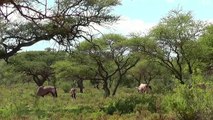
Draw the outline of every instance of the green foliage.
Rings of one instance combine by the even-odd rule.
[[[200,37],[199,42],[200,47],[201,49],[201,53],[199,59],[201,61],[203,61],[199,63],[200,67],[203,71],[204,72],[208,74],[209,70],[211,74],[209,75],[213,74],[211,72],[212,69],[211,69],[213,61],[213,56],[212,58],[213,54],[213,26],[212,24],[208,26],[205,29],[205,30],[204,34]]]
[[[141,99],[135,96],[131,96],[131,97],[125,99],[121,99],[116,102],[115,103],[115,107],[117,111],[121,114],[129,113],[133,112],[134,109],[136,105],[140,103]]]
[[[110,102],[108,106],[104,108],[104,112],[106,112],[108,114],[113,115],[113,114],[116,110],[116,108],[113,102],[111,102],[111,104]]]
[[[97,89],[89,87],[89,80],[88,83],[85,83],[85,93],[77,93],[77,100],[71,99],[69,94],[64,92],[61,86],[58,86],[58,98],[54,98],[50,95],[43,97],[35,97],[36,86],[32,84],[18,84],[9,86],[1,85],[0,88],[1,89],[0,94],[0,119],[39,119],[43,120],[48,119],[61,119],[68,120],[73,119],[77,120],[84,119],[84,120],[95,119],[99,120],[106,119],[112,120],[117,119],[125,120],[132,119],[140,119],[142,118],[150,120],[162,120],[178,119],[176,118],[182,119],[187,118],[187,120],[192,119],[194,114],[202,120],[208,120],[212,119],[213,98],[212,95],[212,86],[208,83],[207,89],[203,90],[194,86],[190,89],[182,85],[177,87],[173,92],[169,92],[162,94],[140,94],[133,88],[129,88],[121,87],[118,92],[117,96],[112,97],[104,98],[101,91]]]
[[[0,83],[5,83],[10,86],[0,86],[0,118],[5,119],[44,119],[137,119],[141,117],[145,119],[164,119],[166,115],[172,118],[178,117],[180,119],[213,119],[213,104],[212,77],[207,77],[203,74],[205,70],[211,72],[212,63],[212,54],[213,52],[212,45],[213,26],[211,25],[206,28],[204,34],[200,37],[201,32],[203,29],[203,23],[199,21],[195,21],[190,12],[184,12],[181,10],[172,10],[167,16],[162,19],[158,25],[153,28],[149,35],[145,37],[133,36],[130,39],[121,35],[113,34],[109,34],[90,41],[84,41],[74,48],[70,56],[66,56],[66,52],[60,52],[56,53],[54,50],[25,52],[19,53],[11,59],[8,66],[0,60]],[[68,35],[73,39],[72,32],[71,35],[67,31],[73,24],[78,22],[78,18],[66,16],[64,22],[65,26],[58,29],[52,28],[58,26],[53,23],[49,23],[42,25],[38,23],[46,31],[38,30],[35,31],[36,26],[32,23],[20,25],[17,30],[10,28],[10,34],[19,32],[20,38],[25,37],[29,39],[31,34],[40,37],[40,33],[46,35],[40,38],[51,39],[52,34],[56,38],[63,38]],[[84,7],[79,6],[79,8],[98,11],[98,15],[107,12],[104,16],[94,20],[92,16],[91,20],[95,23],[108,22],[118,19],[116,16],[107,16],[109,12],[107,8],[118,4],[119,0],[89,0],[87,1],[79,1]],[[35,97],[36,86],[21,84],[20,80],[24,81],[27,78],[34,81],[38,80],[45,81],[48,79],[60,81],[57,87],[59,97],[54,99],[48,95],[43,98]],[[77,93],[77,99],[73,101],[68,93],[70,89],[79,79],[84,81],[84,93]],[[132,78],[137,79],[138,84],[142,82],[141,80],[148,81],[152,87],[151,93],[147,94],[139,94],[133,86],[137,84]],[[105,94],[109,92],[109,97],[104,99],[101,90],[91,88],[84,80],[94,80],[93,78],[99,79],[100,85],[103,85]],[[66,8],[75,1],[65,0],[60,4]],[[202,83],[206,85],[206,89],[201,89],[195,85]],[[111,98],[110,93],[114,89],[113,94],[118,90],[119,94]],[[0,58],[4,53],[4,46],[0,46]],[[179,79],[182,83],[187,85],[180,85],[173,81]],[[59,39],[64,44],[71,43]],[[144,58],[137,64],[136,64],[140,58]],[[78,12],[83,15],[86,12]],[[10,83],[18,83],[16,86]],[[82,17],[83,23],[86,21]],[[209,79],[204,81],[204,77]],[[121,83],[123,86],[118,87]],[[160,65],[164,65],[163,69]],[[123,87],[128,85],[128,88]],[[96,15],[95,13],[90,15]],[[106,86],[110,84],[110,87]]]
[[[137,80],[138,84],[143,83],[149,83],[153,80],[157,78],[162,77],[164,72],[165,72],[165,68],[160,65],[158,65],[160,64],[151,59],[145,59],[144,57],[144,59],[137,63],[135,67],[131,69],[128,73],[133,77],[131,78]]]
[[[162,101],[162,105],[167,112],[171,112],[172,111],[176,114],[179,119],[188,120],[202,119],[203,120],[209,120],[213,118],[213,97],[212,95],[213,93],[211,89],[202,89],[198,87],[194,86],[193,86],[190,90],[188,86],[184,85],[179,85],[174,91],[174,93],[166,95],[163,102]]]
[[[111,14],[112,8],[120,4],[120,0],[104,0],[106,1],[98,0],[82,0],[78,1],[74,0],[59,0],[61,1],[51,3],[43,1],[38,2],[31,0],[25,2],[21,1],[22,6],[16,8],[12,8],[11,14],[7,15],[8,13],[5,11],[2,12],[3,16],[5,15],[8,17],[0,17],[0,36],[1,40],[0,42],[0,46],[5,52],[0,51],[0,59],[6,59],[9,57],[14,55],[24,47],[30,46],[40,41],[45,40],[50,41],[48,40],[53,40],[59,44],[68,47],[73,47],[73,44],[69,44],[75,41],[77,41],[76,37],[86,38],[84,37],[88,36],[82,33],[87,31],[86,30],[80,31],[77,29],[80,27],[90,28],[91,23],[100,25],[105,24],[112,23],[118,20],[119,16]],[[23,13],[22,14],[21,10],[23,6],[28,6],[28,8],[24,8],[29,12],[29,13]],[[19,14],[17,21],[10,20],[15,14]],[[44,16],[35,16],[30,13],[35,13],[41,14]],[[7,9],[7,7],[3,5],[0,6],[4,9]],[[26,19],[25,23],[20,21]],[[37,20],[28,19],[25,18],[32,18]],[[90,14],[84,14],[89,11]],[[40,8],[47,7],[44,9]],[[13,4],[9,2],[8,4]],[[47,12],[49,13],[47,16]]]
[[[154,79],[150,84],[152,88],[152,93],[161,94],[167,94],[169,92],[173,91],[173,90],[176,85],[176,84],[180,84],[176,82],[178,82],[179,81],[175,79],[174,76],[171,75],[168,71],[164,71],[162,75],[161,74],[161,78]]]
[[[66,55],[65,52],[59,52],[57,53],[53,51],[33,51],[29,52],[23,52],[18,54],[10,59],[10,65],[15,69],[13,70],[21,75],[23,75],[27,76],[25,79],[29,78],[28,79],[32,81],[33,80],[38,86],[43,85],[44,82],[48,80],[50,80],[54,83],[55,82],[53,70],[51,66],[52,65],[57,61],[59,60],[63,60],[64,59]]]
[[[145,45],[142,47],[144,52],[149,56],[155,58],[159,63],[165,67],[183,84],[184,84],[186,79],[184,80],[188,75],[193,73],[193,69],[195,68],[194,64],[199,61],[198,60],[198,59],[201,54],[200,46],[197,42],[197,38],[199,38],[204,27],[204,22],[198,20],[194,20],[193,16],[192,16],[191,12],[184,12],[184,11],[180,9],[181,10],[171,10],[167,16],[162,18],[158,25],[153,28],[150,33],[150,39],[152,39],[156,42],[154,48]],[[186,68],[186,70],[183,69]]]
[[[132,112],[136,111],[140,111],[144,109],[148,110],[152,112],[155,112],[156,110],[156,105],[155,103],[156,97],[149,95],[140,95],[142,96],[138,95],[137,96],[135,95],[131,95],[131,96],[124,98],[120,98],[115,101],[112,102],[107,105],[109,106],[106,106],[104,110],[106,113],[111,115],[117,112],[117,113],[122,114],[132,113]]]
[[[65,93],[69,93],[70,89],[71,89],[71,85],[67,83],[62,83],[64,84],[60,85],[63,90]]]
[[[63,80],[75,79],[79,77],[85,78],[92,75],[94,71],[92,71],[90,70],[90,66],[85,65],[77,63],[74,61],[65,60],[63,61],[59,61],[55,63],[52,67],[53,67],[55,72],[57,73],[56,76],[57,79],[65,79]]]
[[[70,119],[74,119],[78,120],[80,115],[81,117],[85,119],[88,117],[93,118],[98,117],[103,115],[100,111],[99,113],[99,107],[97,106],[107,103],[101,96],[102,95],[99,91],[95,89],[91,92],[89,88],[85,93],[87,94],[77,94],[77,99],[75,100],[71,99],[69,94],[62,91],[64,90],[59,87],[57,88],[58,92],[58,98],[52,98],[51,94],[44,97],[35,97],[36,86],[32,84],[18,84],[16,85],[11,85],[11,87],[9,87],[2,85],[0,87],[1,91],[0,92],[0,118],[3,119],[43,119],[41,120],[48,119],[63,119],[67,120]]]
[[[122,79],[121,84],[120,82],[121,85],[119,86],[123,86],[124,88],[124,86],[128,88],[132,88],[138,85],[130,75],[125,75]]]
[[[14,72],[14,67],[7,64],[6,63],[5,61],[0,61],[0,69],[1,67],[0,72],[0,84],[10,85],[15,83],[19,83],[26,82],[25,80],[26,80],[24,75],[20,74],[15,71]]]

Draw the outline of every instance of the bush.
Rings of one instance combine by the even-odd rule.
[[[213,119],[213,98],[212,94],[213,94],[212,90],[205,90],[198,88],[194,87],[190,89],[186,85],[183,85],[179,86],[175,89],[173,94],[166,95],[165,98],[162,103],[164,107],[164,111],[165,110],[168,112],[173,110],[179,119],[188,120],[196,120],[194,119],[208,120]]]
[[[157,99],[153,96],[149,95],[141,95],[137,96],[139,95],[135,96],[130,96],[126,98],[121,98],[117,100],[112,103],[112,102],[105,108],[105,112],[108,114],[112,115],[114,112],[118,112],[120,114],[125,114],[133,112],[136,110],[139,111],[141,109],[146,109],[152,112],[156,111],[155,99]],[[141,107],[138,107],[139,106]]]
[[[112,103],[111,103],[104,109],[104,113],[105,112],[108,114],[113,115],[113,114],[116,110],[116,108],[114,104]]]
[[[69,93],[71,86],[71,85],[67,83],[63,83],[61,86],[61,87],[65,93]]]
[[[131,96],[131,97],[125,99],[121,99],[117,101],[116,100],[115,106],[116,110],[121,114],[129,113],[133,112],[134,109],[136,105],[140,103],[141,100],[139,100],[141,99],[135,96]]]

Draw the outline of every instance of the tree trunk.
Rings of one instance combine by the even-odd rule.
[[[45,80],[44,79],[40,79],[36,76],[33,76],[33,78],[34,82],[38,85],[36,86],[42,86],[44,84]]]
[[[116,93],[117,89],[120,84],[122,77],[120,77],[117,82],[113,91],[112,95],[113,97]]]
[[[182,70],[179,75],[179,79],[181,84],[185,84],[184,80],[183,82],[183,77]]]
[[[181,84],[185,84],[185,81],[184,83],[183,78],[181,74],[176,75],[174,76],[179,80]]]
[[[193,73],[192,66],[189,61],[188,63],[187,61],[188,66],[188,70],[190,75],[194,74]]]
[[[185,83],[182,79],[181,77],[180,82],[181,84],[185,84]]]
[[[117,89],[119,85],[119,83],[118,81],[113,91],[112,95],[113,97],[116,93]]]
[[[104,97],[109,97],[110,95],[110,91],[108,85],[107,80],[104,80],[103,89],[105,93],[104,92]]]
[[[79,79],[77,82],[78,86],[80,90],[80,93],[83,93],[84,86],[83,85],[83,79]]]

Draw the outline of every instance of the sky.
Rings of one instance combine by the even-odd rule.
[[[106,34],[109,33],[119,33],[117,34],[127,35],[131,33],[135,33],[146,34],[153,26],[157,25],[161,18],[167,16],[169,11],[174,9],[178,9],[180,8],[186,12],[191,11],[195,19],[204,21],[213,22],[213,0],[121,0],[121,5],[115,7],[113,11],[114,15],[118,15],[121,17],[119,21],[114,24],[109,28],[105,29],[103,28],[97,27],[100,31]],[[42,41],[34,45],[29,47],[23,48],[23,51],[38,50],[43,50],[48,47],[54,47],[55,45],[54,43],[47,41]]]

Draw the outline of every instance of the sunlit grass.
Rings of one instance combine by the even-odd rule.
[[[34,84],[18,84],[14,85],[8,86],[1,85],[0,88],[1,89],[0,94],[0,119],[23,119],[21,118],[28,119],[45,119],[49,118],[54,119],[82,119],[84,118],[109,119],[112,117],[107,115],[100,110],[102,108],[110,102],[117,99],[134,93],[133,91],[129,90],[122,92],[118,91],[118,95],[114,96],[115,97],[104,98],[102,89],[98,89],[91,87],[87,87],[84,89],[84,93],[77,93],[77,99],[72,99],[69,94],[64,92],[61,88],[57,88],[58,94],[58,98],[54,98],[50,95],[43,97],[37,97],[35,94],[37,89]]]
[[[62,88],[57,87],[58,97],[54,98],[50,95],[43,97],[39,97],[35,95],[37,89],[36,85],[32,84],[18,84],[14,85],[7,86],[3,85],[0,85],[0,120],[23,120],[21,119],[30,120],[87,120],[141,120],[142,118],[145,120],[171,120],[169,119],[177,120],[175,112],[170,109],[172,108],[167,108],[168,103],[171,98],[177,99],[175,93],[168,92],[167,94],[158,94],[154,93],[144,94],[139,94],[135,88],[120,87],[117,92],[115,96],[111,96],[107,98],[104,98],[102,89],[98,89],[94,88],[89,84],[85,84],[84,94],[77,92],[77,99],[72,99],[69,94],[64,92]],[[132,112],[122,113],[122,109],[130,109],[126,106],[131,105],[131,101],[135,106]],[[114,107],[117,107],[115,111],[111,114],[106,113]],[[213,97],[209,96],[205,96],[207,100],[205,101],[212,101]],[[208,105],[210,106],[206,106],[206,110],[208,110],[212,105]],[[212,89],[208,88],[207,91],[212,93]],[[204,103],[200,102],[196,104],[205,105]],[[211,109],[208,113],[212,113]],[[170,112],[166,112],[167,109]],[[183,97],[179,99],[184,99]],[[161,105],[164,103],[164,106]]]

